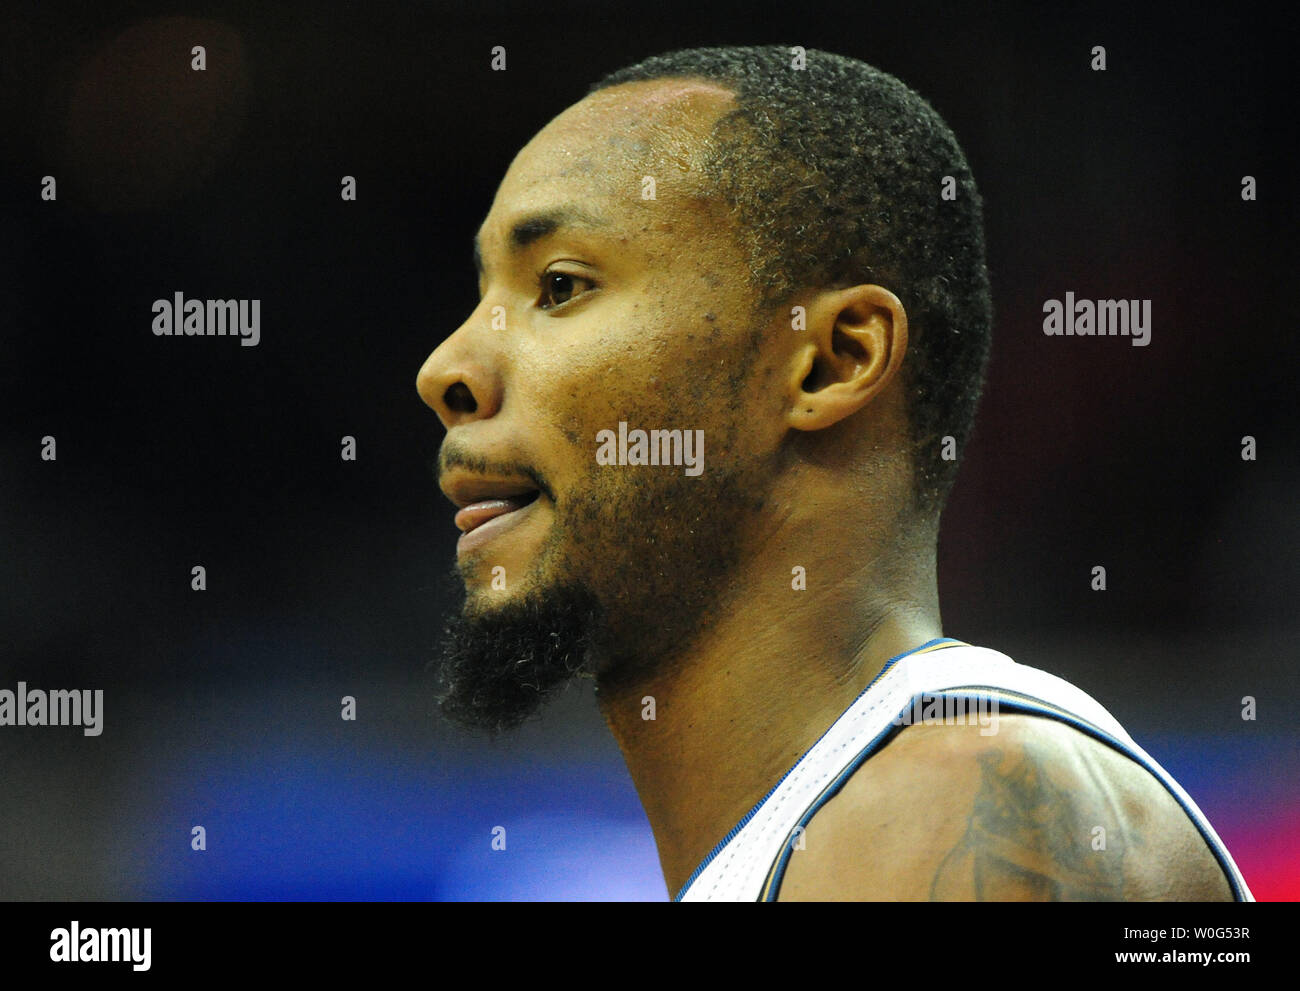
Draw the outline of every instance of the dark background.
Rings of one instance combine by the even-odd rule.
[[[21,4],[0,15],[0,688],[104,688],[105,730],[0,727],[0,898],[665,898],[652,840],[624,768],[586,690],[575,690],[518,734],[491,744],[434,718],[427,667],[439,627],[456,532],[431,470],[443,430],[413,386],[420,363],[478,301],[469,244],[515,151],[605,72],[672,47],[780,42],[857,56],[898,76],[932,102],[962,141],[984,197],[997,326],[986,400],[942,529],[940,583],[946,632],[1072,679],[1109,708],[1204,808],[1261,899],[1300,897],[1296,455],[1294,56],[1281,25],[1251,5],[1144,15],[1127,5],[1078,11],[746,3],[739,11],[665,1],[643,6],[485,3],[470,9],[423,4],[316,4],[293,11],[227,4]],[[150,304],[179,290],[189,298],[261,298],[262,340],[155,338]],[[1153,340],[1044,337],[1041,303],[1070,291],[1081,297],[1152,299]],[[358,721],[339,719],[340,696],[358,698]],[[341,176],[357,177],[358,202],[340,201]],[[1241,176],[1257,177],[1259,201],[1240,200]],[[357,437],[358,461],[339,460],[342,435]],[[489,71],[492,46],[507,47],[508,71]],[[207,46],[207,72],[190,71],[193,44]],[[508,851],[489,851],[493,826],[507,826]],[[57,177],[58,201],[40,200],[41,176]],[[208,829],[208,851],[189,850],[194,824]],[[189,589],[195,563],[208,568],[208,591]],[[1106,46],[1108,70],[1090,71],[1092,45]],[[39,459],[45,434],[57,437],[58,462]],[[1257,438],[1258,461],[1240,459],[1242,436]],[[1088,585],[1096,564],[1107,567],[1108,591]],[[1244,695],[1258,699],[1258,720],[1241,720]]]

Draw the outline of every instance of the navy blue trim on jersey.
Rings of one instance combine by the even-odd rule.
[[[1202,817],[1194,813],[1161,774],[1119,740],[1078,716],[1050,707],[1040,701],[1037,705],[1026,696],[1021,700],[998,699],[999,708],[1053,718],[1066,723],[1116,750],[1144,768],[1163,785],[1191,820],[1218,862],[1230,886],[1236,902],[1246,901],[1245,893],[1239,885],[1233,867],[1225,857],[1222,842],[1209,835],[1202,823]],[[891,725],[875,737],[823,792],[800,819],[797,828],[806,827],[816,813],[839,792],[852,774],[889,738],[904,729],[907,725]],[[791,842],[786,842],[769,872],[764,901],[776,901],[792,849]],[[981,692],[958,691],[926,693],[934,697],[950,697],[974,700],[994,694],[1005,695],[1009,690],[991,687]],[[913,707],[910,700],[898,715],[903,716]]]
[[[893,665],[903,658],[941,643],[964,644],[964,642],[949,637],[941,637],[930,640],[916,647],[890,658],[872,680],[843,712],[780,778],[763,798],[759,800],[710,852],[691,874],[672,901],[680,901],[691,885],[702,872],[752,818],[786,778],[807,756],[826,734]]]

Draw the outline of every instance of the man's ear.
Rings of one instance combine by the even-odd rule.
[[[806,340],[796,349],[789,384],[789,425],[795,429],[816,430],[829,426],[862,408],[885,389],[901,368],[908,342],[907,319],[903,305],[893,293],[877,285],[862,285],[820,293],[806,306]]]

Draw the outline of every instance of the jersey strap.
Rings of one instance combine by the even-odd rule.
[[[862,763],[912,720],[919,696],[966,701],[968,714],[978,711],[975,700],[997,699],[998,711],[1023,712],[1060,720],[1112,747],[1153,773],[1185,810],[1210,847],[1239,901],[1254,900],[1238,868],[1205,816],[1177,782],[1132,740],[1111,714],[1086,693],[1055,675],[1017,663],[998,652],[942,637],[890,660],[867,688],[794,766],[709,855],[684,886],[677,900],[775,900],[791,852],[812,816],[835,795]]]

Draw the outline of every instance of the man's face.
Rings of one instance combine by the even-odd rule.
[[[699,171],[711,123],[731,106],[731,93],[703,84],[664,81],[625,85],[593,94],[555,119],[518,153],[478,234],[481,303],[419,371],[418,390],[448,428],[440,457],[440,486],[462,508],[456,568],[465,588],[465,605],[448,627],[443,659],[444,711],[462,721],[496,729],[515,725],[575,674],[593,674],[602,687],[631,683],[657,671],[706,626],[751,538],[775,472],[780,396],[757,386],[771,373],[760,350],[771,331],[755,310],[756,298],[730,220]],[[683,465],[601,465],[597,433],[635,430],[703,431],[703,472],[689,475]]]

